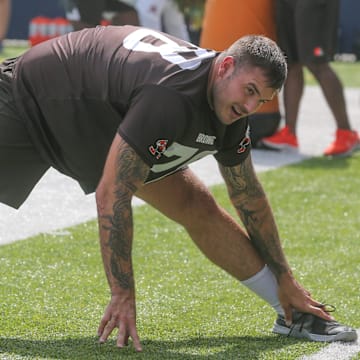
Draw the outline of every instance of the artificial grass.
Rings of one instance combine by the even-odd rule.
[[[326,345],[277,336],[270,332],[275,316],[271,308],[243,287],[234,279],[210,263],[193,244],[184,230],[148,206],[135,208],[135,240],[133,254],[137,285],[138,330],[144,349],[144,353],[136,354],[131,346],[121,350],[115,347],[115,331],[107,344],[99,345],[95,336],[98,324],[109,299],[109,292],[102,266],[98,243],[97,225],[95,221],[68,229],[59,235],[43,234],[33,238],[0,247],[0,313],[1,317],[0,336],[0,359],[141,359],[294,359],[321,349]],[[360,328],[359,299],[360,250],[358,245],[360,234],[359,213],[360,155],[351,158],[334,160],[316,158],[259,175],[272,203],[288,258],[299,280],[320,300],[335,305],[338,310],[335,317],[340,321]],[[223,185],[211,188],[223,206],[233,213]]]
[[[18,56],[24,52],[28,49],[28,47],[22,46],[5,46],[0,54],[0,62],[8,58],[10,58]]]
[[[338,76],[343,85],[343,86],[356,88],[360,87],[360,61],[354,62],[346,62],[336,61],[331,63],[331,66],[335,72]],[[306,85],[318,86],[318,83],[313,75],[305,68],[304,73],[305,81]]]

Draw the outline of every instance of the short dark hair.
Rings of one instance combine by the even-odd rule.
[[[282,51],[275,42],[266,36],[258,35],[247,35],[242,37],[235,42],[227,49],[220,54],[218,58],[220,60],[227,56],[232,56],[235,61],[235,65],[237,69],[247,65],[260,68],[264,71],[264,75],[268,78],[269,87],[280,90],[286,80],[287,72],[287,64],[285,56]]]

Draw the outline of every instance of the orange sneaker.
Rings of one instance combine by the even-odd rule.
[[[352,154],[355,150],[360,149],[360,139],[358,133],[355,131],[350,130],[338,129],[336,132],[335,140],[332,142],[324,152],[324,156],[334,156],[332,157],[341,156],[348,156]]]
[[[291,132],[290,131],[288,126],[286,126],[280,130],[273,135],[262,139],[262,141],[263,145],[271,149],[279,150],[288,149],[296,149],[298,148],[298,144],[296,135]]]

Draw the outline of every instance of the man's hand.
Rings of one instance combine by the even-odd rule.
[[[311,313],[314,315],[329,321],[334,320],[333,317],[329,315],[322,303],[319,302],[313,299],[308,291],[302,287],[292,275],[291,273],[286,273],[280,276],[279,283],[279,288],[278,293],[280,302],[284,310],[285,314],[285,320],[287,325],[290,326],[292,322],[292,308],[304,313]]]
[[[134,295],[129,291],[127,294],[113,295],[109,304],[106,309],[98,329],[98,334],[100,343],[105,343],[111,333],[116,327],[119,328],[117,340],[117,345],[120,349],[128,345],[128,340],[130,336],[132,338],[135,350],[139,352],[143,350],[142,349],[136,328],[136,308]]]

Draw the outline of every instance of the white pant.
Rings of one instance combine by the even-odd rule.
[[[135,7],[138,13],[139,20],[141,25],[142,26],[157,30],[162,30],[171,35],[175,36],[184,40],[189,41],[190,39],[183,14],[174,0],[136,0]]]

